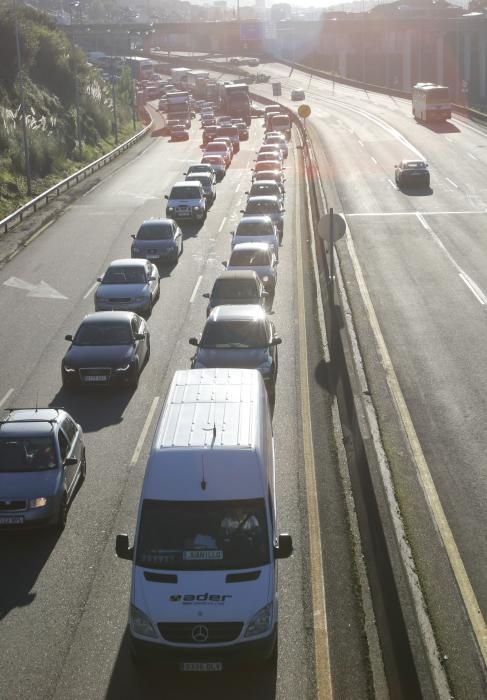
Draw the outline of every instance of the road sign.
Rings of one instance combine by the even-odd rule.
[[[281,83],[279,82],[275,83],[272,83],[272,86],[273,96],[281,96],[282,92],[281,87]]]
[[[306,104],[303,104],[299,106],[298,111],[298,115],[302,118],[304,119],[310,116],[311,112],[311,110],[310,106]]]
[[[346,231],[346,224],[344,219],[341,215],[333,213],[322,215],[318,225],[318,232],[321,238],[328,240],[330,236],[331,225],[333,222],[333,240],[335,241],[343,236]]]

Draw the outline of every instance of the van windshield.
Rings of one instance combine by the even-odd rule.
[[[269,564],[269,542],[264,499],[254,499],[223,501],[165,501],[145,499],[143,503],[136,553],[136,564],[145,568],[171,570],[223,570],[252,568]]]

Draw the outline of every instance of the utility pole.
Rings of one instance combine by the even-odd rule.
[[[28,195],[32,195],[32,181],[29,149],[25,109],[24,91],[22,71],[22,67],[19,36],[18,25],[16,0],[14,0],[14,14],[15,30],[17,57],[19,78],[21,113],[24,152],[25,167],[27,184],[27,191]]]

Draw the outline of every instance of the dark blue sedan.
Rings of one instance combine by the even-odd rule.
[[[62,362],[62,375],[63,387],[126,385],[135,388],[138,384],[140,374],[150,355],[150,333],[145,320],[133,312],[119,311],[96,312],[85,317],[74,336],[66,334],[65,339],[72,342]]]
[[[131,248],[131,257],[147,259],[155,263],[162,263],[167,262],[176,264],[183,251],[183,237],[181,229],[173,219],[162,218],[160,219],[151,219],[143,222],[136,234],[131,236],[134,238]]]

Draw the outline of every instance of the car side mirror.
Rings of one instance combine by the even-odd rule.
[[[131,234],[131,238],[135,239],[136,237],[136,235],[135,234]]]
[[[198,345],[198,339],[195,337],[191,337],[188,342],[192,345],[197,347]]]
[[[70,341],[74,340],[73,339],[73,336],[70,334],[66,335],[65,336],[65,340]]]
[[[145,338],[145,334],[143,333],[137,333],[134,335],[134,339],[137,340],[143,340]]]
[[[278,535],[278,544],[273,546],[274,555],[276,559],[280,559],[289,558],[293,552],[293,547],[292,538],[288,533],[283,533]]]
[[[244,214],[245,212],[245,210],[240,210],[240,213]]]
[[[75,457],[68,457],[63,461],[64,466],[73,466],[77,464],[78,462],[77,458]]]
[[[101,277],[97,277],[96,280],[101,283],[103,278]]]
[[[208,299],[210,298],[210,294],[209,293],[205,293],[201,296],[204,296],[202,297]]]
[[[169,199],[168,195],[165,195],[164,197],[167,201]]]
[[[233,236],[235,233],[235,231],[230,231],[229,234]]]
[[[183,175],[187,175],[188,173],[187,172],[183,172]]]
[[[248,195],[249,193],[249,191],[245,191],[244,193]]]
[[[226,269],[227,265],[227,261],[222,261],[222,267],[223,265]]]
[[[156,277],[154,276],[150,276],[149,279],[149,281],[155,281],[156,279]]]
[[[118,534],[116,537],[115,549],[117,557],[130,561],[134,560],[133,559],[134,550],[133,547],[129,547],[129,539],[127,534]]]
[[[278,345],[282,343],[282,338],[279,336],[275,336],[273,339],[271,344],[274,345],[272,346]]]

